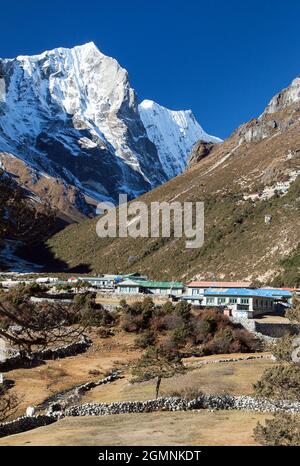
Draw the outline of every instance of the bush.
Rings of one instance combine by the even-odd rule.
[[[292,360],[292,355],[293,349],[292,342],[294,337],[290,336],[291,335],[287,335],[283,337],[272,347],[272,354],[275,356],[276,360],[280,361],[291,362]]]
[[[185,321],[187,322],[190,319],[191,315],[191,304],[190,304],[185,301],[180,301],[176,304],[175,309],[175,314],[180,317]]]
[[[191,401],[199,397],[203,394],[199,388],[198,386],[191,386],[189,387],[185,387],[180,389],[176,389],[167,393],[167,396],[174,397],[178,397],[183,398],[188,401]]]
[[[142,335],[135,340],[135,344],[138,348],[145,349],[150,346],[154,346],[156,342],[156,337],[154,333],[150,331],[148,331]]]
[[[174,310],[174,307],[171,301],[167,301],[167,302],[163,304],[162,309],[162,310],[165,315],[169,315],[173,314]]]
[[[299,400],[300,388],[300,364],[280,364],[266,370],[261,378],[254,386],[255,392],[258,397],[273,399],[280,399]]]
[[[108,338],[114,336],[114,335],[113,331],[109,328],[105,327],[99,327],[99,329],[97,331],[97,335],[101,338]]]
[[[212,335],[215,331],[217,327],[216,322],[212,317],[208,316],[204,316],[203,318],[199,319],[195,322],[194,331],[194,343],[197,344],[202,343],[208,340]]]
[[[154,332],[157,333],[163,332],[163,331],[167,330],[167,326],[166,324],[165,317],[159,315],[157,316],[152,317],[151,321],[149,324],[150,329]]]
[[[272,419],[267,419],[264,426],[259,423],[254,430],[254,437],[256,441],[262,445],[273,446],[300,446],[300,418],[296,415],[292,415],[284,413],[276,413]]]
[[[179,345],[182,345],[186,343],[191,333],[190,330],[189,326],[188,326],[185,324],[182,325],[182,326],[175,329],[172,334],[172,337],[175,343]]]
[[[74,306],[76,309],[80,309],[83,307],[92,307],[95,303],[95,297],[93,293],[86,292],[86,293],[77,294],[74,298],[73,302]]]
[[[131,333],[139,333],[143,328],[144,324],[143,319],[141,315],[132,315],[129,313],[122,316],[121,323],[121,328],[125,331]]]
[[[102,326],[111,325],[114,321],[114,320],[111,314],[105,309],[100,305],[97,305],[97,307],[87,307],[82,309],[81,314],[81,321],[84,325],[97,327]]]
[[[88,374],[92,376],[99,376],[101,375],[101,371],[100,371],[96,369],[92,369],[90,370],[89,370]]]
[[[176,315],[166,315],[163,320],[164,324],[164,326],[166,329],[167,330],[174,330],[179,327],[183,325],[183,319],[180,317]]]
[[[185,302],[178,302],[174,308],[170,301],[161,306],[155,306],[152,299],[148,296],[142,301],[138,301],[129,306],[125,301],[121,301],[122,309],[121,326],[124,331],[134,333],[151,332],[156,336],[167,333],[173,346],[180,347],[202,344],[204,347],[196,349],[204,354],[213,354],[243,352],[250,352],[258,350],[259,346],[257,340],[247,331],[234,324],[218,310],[207,309],[200,313],[196,316],[192,314],[190,305]],[[145,347],[148,336],[136,340],[138,346]]]
[[[225,328],[227,329],[220,329],[215,335],[211,343],[207,345],[209,347],[213,354],[221,354],[230,353],[232,350],[233,343],[235,340],[233,332],[230,328]],[[236,347],[236,351],[238,350]]]

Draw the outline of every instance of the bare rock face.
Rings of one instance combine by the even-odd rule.
[[[300,76],[299,76],[293,80],[290,86],[280,92],[273,97],[264,112],[264,115],[268,114],[272,114],[277,112],[295,103],[300,102]]]
[[[300,77],[298,77],[292,81],[291,85],[277,94],[273,97],[260,117],[254,119],[238,128],[237,132],[240,144],[245,143],[258,142],[270,137],[274,136],[279,132],[286,131],[291,126],[300,121]]]
[[[211,142],[207,142],[202,140],[199,140],[193,147],[192,152],[189,159],[189,167],[190,167],[196,164],[209,155],[215,146],[215,144]]]

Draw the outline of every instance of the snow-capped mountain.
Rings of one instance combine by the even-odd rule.
[[[176,111],[170,110],[150,100],[144,100],[139,106],[140,115],[146,129],[148,137],[155,145],[157,149],[160,161],[167,176],[171,178],[181,173],[185,170],[192,148],[197,141],[201,140],[207,142],[219,143],[223,141],[216,137],[208,135],[202,128],[196,120],[191,110],[183,111]]]
[[[75,187],[94,200],[108,199],[116,202],[120,192],[126,193],[132,198],[164,182],[184,169],[186,165],[187,156],[196,140],[203,137],[203,131],[190,112],[172,112],[153,103],[153,112],[147,102],[142,103],[139,110],[136,94],[130,85],[127,71],[120,66],[116,60],[101,53],[93,42],[70,49],[59,48],[34,56],[20,56],[14,59],[0,59],[0,153],[11,154],[25,162],[37,176],[48,176]]]

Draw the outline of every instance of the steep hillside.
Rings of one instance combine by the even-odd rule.
[[[193,125],[187,132],[185,119],[179,118],[182,112],[171,112],[175,119],[162,126],[155,120],[155,131],[148,129],[153,137],[149,138],[139,112],[137,95],[130,84],[127,71],[114,59],[101,53],[93,42],[70,49],[59,48],[34,56],[20,56],[14,59],[0,59],[0,152],[5,153],[11,172],[19,175],[16,158],[22,161],[31,173],[41,180],[38,185],[48,184],[50,197],[35,184],[40,196],[53,204],[55,208],[60,207],[55,187],[60,186],[61,195],[65,197],[64,213],[88,215],[90,201],[108,200],[117,203],[119,193],[126,193],[131,199],[163,183],[185,168],[189,151],[202,130],[191,113],[187,112]],[[180,148],[166,164],[158,153],[162,148],[155,145],[155,132],[167,139],[172,130],[174,147]],[[147,123],[151,126],[151,116],[148,112]],[[167,115],[169,110],[160,107]],[[46,177],[51,181],[45,182]]]
[[[15,254],[16,250],[25,246],[31,248],[40,243],[51,235],[57,229],[58,225],[55,212],[50,208],[48,204],[42,202],[37,196],[33,197],[26,189],[20,187],[16,181],[9,175],[0,168],[0,270],[11,270],[30,271],[34,269],[34,264],[28,262],[19,258]]]
[[[56,211],[57,215],[68,223],[79,221],[89,216],[94,216],[94,209],[92,200],[82,194],[80,190],[76,187],[67,183],[61,179],[50,176],[33,168],[22,160],[10,154],[0,152],[0,165],[5,172],[12,177],[21,189],[23,188],[33,197],[37,197],[47,203]]]
[[[205,201],[205,242],[202,248],[189,250],[185,248],[184,239],[150,239],[101,239],[96,236],[95,221],[86,221],[79,225],[71,226],[51,239],[48,244],[57,258],[61,259],[70,267],[87,264],[94,272],[142,271],[154,278],[231,278],[258,279],[264,282],[272,281],[283,272],[285,284],[293,284],[299,280],[299,263],[300,217],[299,212],[300,190],[299,174],[300,168],[300,78],[296,78],[290,87],[274,97],[263,114],[238,128],[228,140],[211,148],[209,156],[202,158],[183,174],[139,198],[148,204],[155,201]],[[288,278],[290,266],[294,270]]]

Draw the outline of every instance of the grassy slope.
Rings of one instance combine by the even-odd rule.
[[[293,184],[289,193],[278,199],[274,197],[268,201],[259,201],[254,204],[250,201],[243,201],[243,194],[256,193],[264,187],[286,179],[288,173],[299,168],[299,156],[300,138],[299,123],[295,122],[285,132],[275,131],[270,137],[257,142],[239,144],[239,133],[235,133],[224,143],[214,149],[210,155],[186,172],[160,187],[144,195],[140,199],[148,204],[153,201],[171,201],[176,197],[176,201],[205,201],[205,244],[201,249],[187,250],[182,239],[99,239],[95,230],[96,220],[84,222],[78,225],[72,225],[52,238],[48,244],[55,256],[71,267],[86,265],[94,272],[117,272],[140,271],[147,273],[153,278],[189,279],[195,276],[227,278],[258,278],[266,282],[285,268],[279,261],[294,254],[299,242],[300,221],[299,210],[300,185],[298,180]],[[271,224],[265,224],[264,220],[265,214],[271,214],[273,219]]]
[[[204,410],[200,412],[183,412],[171,413],[163,412],[142,414],[118,415],[102,417],[68,418],[46,427],[40,428],[29,432],[0,439],[0,446],[14,445],[35,446],[33,445],[90,446],[112,445],[116,446],[151,445],[155,446],[168,445],[255,445],[252,433],[258,421],[263,422],[265,418],[270,416],[263,414],[243,412],[229,412],[219,411],[214,413]]]
[[[268,359],[263,359],[259,360],[249,360],[234,362],[224,362],[208,364],[189,370],[184,374],[175,376],[170,379],[163,379],[161,386],[161,396],[166,396],[170,395],[175,391],[180,391],[187,388],[196,389],[206,394],[216,394],[249,395],[253,394],[253,384],[259,380],[266,369],[271,367],[275,363]],[[100,386],[88,393],[83,397],[82,402],[93,402],[97,403],[104,402],[146,400],[155,398],[155,380],[134,384],[129,384],[130,374],[126,374],[126,377],[115,382],[109,386]],[[215,355],[214,358],[219,360],[219,355]]]

